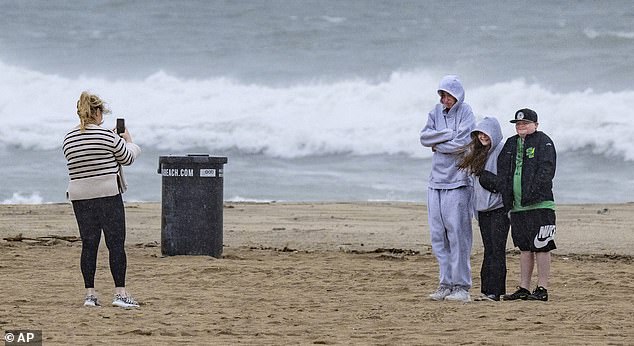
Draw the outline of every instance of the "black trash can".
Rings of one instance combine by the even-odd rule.
[[[162,176],[161,250],[164,256],[185,255],[208,255],[218,258],[222,255],[223,245],[223,165],[227,163],[227,157],[213,157],[206,154],[191,154],[184,156],[160,156],[158,172]]]

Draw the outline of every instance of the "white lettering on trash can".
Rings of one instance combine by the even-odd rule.
[[[200,177],[215,177],[216,175],[216,169],[210,168],[200,169]]]
[[[194,175],[194,170],[192,169],[177,169],[171,168],[173,169],[162,169],[162,176],[175,177],[193,177]]]

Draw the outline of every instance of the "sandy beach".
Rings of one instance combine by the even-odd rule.
[[[162,256],[160,247],[161,227],[161,206],[157,203],[127,203],[128,288],[142,304],[140,309],[128,310],[111,307],[112,285],[105,244],[100,248],[96,285],[103,307],[97,308],[82,307],[84,290],[79,265],[81,242],[72,240],[79,235],[70,204],[0,205],[0,293],[0,326],[4,329],[42,329],[44,345],[93,345],[136,344],[140,345],[317,344],[398,345],[467,344],[634,345],[634,203],[623,204],[563,205],[557,207],[557,246],[553,256],[549,302],[433,302],[426,298],[437,286],[437,265],[430,249],[425,205],[409,203],[226,203],[224,209],[224,248],[222,259],[205,256]],[[482,246],[475,222],[472,258],[473,283],[472,296],[479,294],[479,269],[482,258]],[[518,281],[519,257],[508,239],[508,291],[513,290]],[[22,241],[4,241],[21,235]]]

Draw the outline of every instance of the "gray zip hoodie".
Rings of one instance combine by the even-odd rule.
[[[486,117],[480,121],[472,132],[473,135],[477,135],[477,132],[483,132],[491,138],[491,145],[485,166],[485,170],[497,175],[497,158],[504,145],[501,127],[497,119],[493,117]],[[480,183],[480,177],[476,177],[476,182],[474,185],[474,191],[473,195],[475,211],[489,211],[503,207],[502,197],[500,193],[492,192],[484,188]]]
[[[475,125],[475,118],[470,106],[464,102],[465,93],[460,81],[455,75],[448,75],[442,79],[438,88],[438,92],[445,91],[455,97],[457,101],[450,110],[445,110],[443,105],[439,103],[429,113],[427,123],[420,133],[420,143],[426,147],[431,147],[435,150],[432,157],[432,168],[429,181],[429,187],[435,189],[452,189],[464,186],[470,186],[471,182],[468,173],[458,169],[457,165],[464,148],[471,141],[470,134]]]

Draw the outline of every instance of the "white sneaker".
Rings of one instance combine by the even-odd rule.
[[[85,297],[84,306],[89,307],[96,307],[100,306],[96,296],[92,295],[88,295]]]
[[[446,297],[451,294],[451,290],[449,288],[443,287],[439,287],[436,291],[429,295],[429,299],[437,301],[442,301]]]
[[[138,302],[131,296],[125,296],[125,297],[118,294],[117,293],[114,297],[112,304],[114,306],[125,308],[138,308],[139,306]]]
[[[493,294],[481,294],[480,296],[475,298],[474,301],[498,301],[500,300],[499,296],[497,296]]]
[[[444,299],[448,301],[455,301],[468,302],[471,300],[468,291],[464,289],[460,288],[456,288],[450,293],[452,294],[447,295]]]

